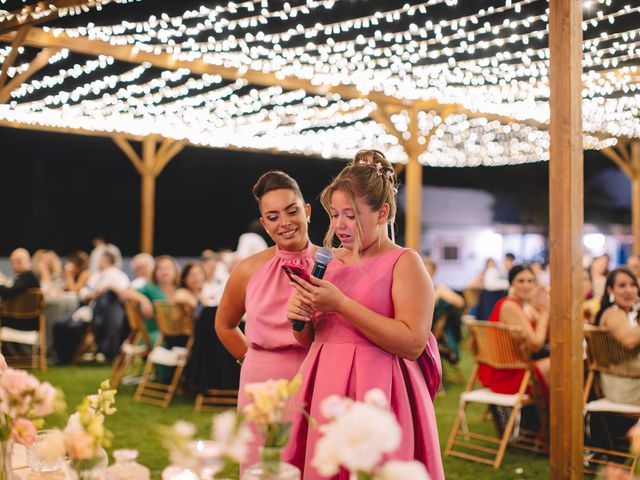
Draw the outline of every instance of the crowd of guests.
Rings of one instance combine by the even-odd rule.
[[[266,241],[251,236],[251,245],[247,245],[247,236],[239,244],[245,253],[204,251],[198,261],[188,263],[181,268],[173,257],[164,255],[155,258],[148,254],[140,253],[130,260],[131,279],[125,272],[119,248],[99,237],[94,240],[93,252],[77,251],[69,254],[64,263],[58,254],[52,250],[36,250],[32,255],[24,248],[14,249],[9,258],[14,277],[0,273],[0,299],[14,297],[31,288],[40,288],[44,297],[49,362],[68,363],[73,360],[86,330],[90,325],[97,350],[94,357],[99,361],[109,361],[117,355],[122,341],[128,333],[128,325],[123,304],[127,299],[137,302],[153,341],[157,335],[152,301],[163,300],[190,305],[196,317],[204,306],[216,306],[219,302],[230,272],[248,251],[267,248]],[[2,325],[23,329],[36,329],[37,325],[2,317]]]
[[[584,300],[582,317],[579,321],[592,325],[604,327],[624,348],[636,354],[630,358],[636,372],[640,367],[640,303],[639,290],[640,258],[634,255],[630,256],[627,264],[609,270],[610,257],[604,254],[594,258],[584,270],[583,277]],[[532,355],[532,369],[544,401],[548,404],[548,390],[550,366],[549,329],[549,291],[548,276],[544,270],[534,264],[517,263],[508,270],[503,296],[492,307],[486,320],[520,327],[520,331]],[[599,379],[602,396],[614,402],[640,406],[640,379],[600,373]],[[479,367],[478,378],[483,385],[498,393],[511,394],[516,393],[525,373],[523,369],[500,370],[482,363]],[[605,438],[612,438],[614,442],[624,442],[624,435],[632,423],[617,415],[600,415],[586,430],[591,436],[591,445]],[[490,273],[490,285],[498,285],[499,274]],[[485,274],[496,268],[493,262],[488,264]],[[543,408],[542,413],[548,413],[548,409]],[[507,261],[515,260],[507,257]],[[608,435],[603,434],[605,428]]]

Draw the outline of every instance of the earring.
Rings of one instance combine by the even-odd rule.
[[[610,303],[611,304],[615,303],[615,297],[613,293],[610,293],[608,299]]]
[[[306,218],[307,223],[310,224],[311,218],[310,220],[310,216]]]
[[[378,237],[378,246],[380,249],[381,245],[381,228],[380,230],[381,225],[379,224],[377,225]]]

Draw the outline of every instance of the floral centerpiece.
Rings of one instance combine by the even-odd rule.
[[[253,438],[250,430],[244,421],[239,417],[235,411],[227,411],[213,416],[211,440],[195,440],[196,428],[192,423],[179,420],[171,426],[160,426],[156,428],[163,445],[169,452],[172,465],[163,470],[163,479],[184,478],[194,478],[198,477],[204,479],[213,478],[217,473],[236,468],[238,464],[244,461],[247,451],[247,443]]]
[[[389,409],[389,403],[384,393],[377,388],[366,392],[363,403],[333,395],[326,398],[321,404],[321,413],[329,422],[320,426],[323,437],[318,441],[311,464],[322,476],[330,477],[338,474],[341,467],[349,471],[352,479],[363,480],[427,480],[429,476],[424,465],[416,461],[406,462],[391,460],[383,464],[384,456],[392,453],[398,449],[401,439],[401,429],[394,415]]]
[[[291,425],[287,420],[287,408],[290,398],[299,389],[301,382],[301,377],[297,376],[290,381],[283,379],[254,383],[246,385],[245,390],[247,397],[252,401],[245,406],[242,412],[247,420],[252,421],[264,438],[264,442],[260,452],[260,464],[250,467],[242,478],[248,480],[256,478],[267,479],[299,478],[300,474],[298,469],[292,466],[281,462],[281,450],[288,442]]]
[[[117,391],[110,388],[109,380],[105,380],[101,383],[97,393],[85,397],[74,414],[70,416],[63,432],[54,431],[47,436],[40,448],[40,454],[46,459],[51,459],[63,456],[66,451],[69,461],[69,466],[76,478],[83,480],[93,478],[93,469],[102,461],[107,461],[106,454],[103,448],[111,446],[112,433],[104,427],[105,416],[111,415],[117,411],[114,406]]]
[[[30,445],[34,443],[37,436],[37,429],[43,427],[43,418],[53,413],[61,413],[64,409],[63,394],[47,382],[41,382],[35,377],[25,371],[8,368],[0,372],[0,480],[7,480],[13,478],[10,462],[12,450],[12,442],[14,441],[23,445]]]

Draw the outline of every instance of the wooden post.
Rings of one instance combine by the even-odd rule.
[[[551,0],[549,22],[550,72],[550,139],[550,248],[551,270],[550,333],[551,347],[550,402],[550,479],[581,479],[583,475],[583,427],[582,404],[583,374],[582,353],[582,245],[583,217],[583,150],[581,110],[582,36],[581,26],[583,5],[581,0]]]
[[[405,232],[406,242],[406,246],[421,252],[422,216],[422,192],[423,170],[422,166],[419,160],[419,156],[424,150],[420,148],[418,141],[419,132],[418,125],[418,111],[413,108],[410,112],[410,121],[409,126],[411,136],[407,143],[406,152],[409,158],[406,170],[406,227]]]
[[[160,147],[156,151],[157,136],[149,136],[144,138],[142,142],[142,159],[123,135],[113,135],[113,140],[120,149],[125,153],[141,176],[141,207],[140,230],[140,251],[146,253],[153,254],[155,214],[155,200],[156,178],[173,157],[179,153],[185,146],[185,142],[165,138]]]
[[[141,192],[141,216],[140,247],[141,251],[147,253],[152,254],[153,250],[153,239],[155,208],[155,183],[156,177],[154,173],[155,155],[155,148],[156,144],[155,140],[151,135],[144,139],[142,144],[143,150],[143,157],[144,171],[142,175]]]

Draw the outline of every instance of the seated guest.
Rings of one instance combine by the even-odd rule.
[[[88,254],[83,251],[75,251],[70,254],[64,267],[65,290],[71,292],[79,292],[87,283],[90,276],[90,272],[88,266]]]
[[[37,277],[31,269],[31,257],[27,250],[23,248],[18,248],[13,251],[10,256],[10,263],[15,275],[11,286],[5,285],[0,285],[0,299],[9,299],[17,296],[29,289],[34,288],[39,288],[39,282]],[[38,319],[21,319],[4,317],[0,319],[1,325],[19,330],[34,330],[38,328]],[[3,350],[8,354],[19,355],[26,354],[21,345],[7,343],[2,345]]]
[[[49,301],[60,296],[64,287],[64,281],[62,275],[62,266],[59,256],[51,250],[40,249],[35,252],[33,256],[33,270],[39,278],[40,286],[44,296],[45,300]]]
[[[10,298],[14,297],[28,289],[40,287],[39,280],[31,268],[31,258],[27,250],[23,248],[16,248],[11,254],[9,260],[15,275],[11,286],[4,285],[0,285],[0,299],[5,298]]]
[[[195,316],[197,316],[203,305],[202,291],[205,275],[203,268],[199,263],[191,262],[184,266],[180,278],[180,285],[175,293],[174,302],[186,304],[192,307]]]
[[[131,282],[130,288],[139,289],[148,283],[152,281],[153,272],[155,267],[155,260],[150,254],[144,253],[140,253],[131,258],[130,265],[134,278]]]
[[[130,283],[126,274],[115,265],[116,257],[109,249],[105,249],[100,259],[97,272],[92,273],[86,285],[80,289],[79,294],[81,301],[89,304],[89,308],[82,307],[70,318],[54,325],[54,340],[55,348],[61,363],[70,363],[89,322],[91,325],[99,353],[107,359],[115,357],[123,340],[127,333],[128,325],[123,307],[118,298],[118,293],[126,289]]]
[[[605,282],[605,292],[601,300],[601,307],[595,318],[595,325],[606,327],[610,333],[621,345],[630,350],[640,346],[640,327],[637,308],[639,287],[636,277],[627,267],[619,267],[610,272]],[[600,378],[601,386],[605,397],[615,402],[640,405],[640,379],[620,377],[601,373]],[[634,371],[640,369],[640,356],[632,360]]]
[[[107,242],[105,237],[101,235],[97,235],[92,241],[93,249],[90,254],[89,261],[89,268],[92,273],[98,270],[101,256],[104,251],[108,251],[115,257],[115,266],[121,269],[123,265],[121,252],[117,246]]]
[[[128,289],[120,293],[120,298],[124,300],[133,300],[137,302],[143,317],[145,318],[145,325],[150,337],[152,345],[155,345],[159,332],[154,312],[153,301],[159,300],[171,302],[176,302],[176,292],[180,276],[180,269],[176,261],[173,257],[167,255],[163,255],[156,258],[155,267],[152,278],[152,282],[148,283],[138,290]],[[160,382],[166,383],[170,380],[172,369],[161,365],[155,367]],[[163,346],[170,347],[183,344],[182,339],[178,339],[176,343],[165,341]]]
[[[205,304],[211,306],[218,306],[227,281],[229,277],[229,270],[223,261],[221,255],[210,250],[205,250],[202,254],[202,264],[205,274],[205,280],[202,290],[202,294]]]
[[[534,358],[538,354],[539,359],[534,362],[533,369],[545,395],[548,399],[548,381],[550,362],[545,348],[548,329],[548,294],[538,295],[538,288],[535,275],[532,269],[527,264],[514,266],[510,271],[508,276],[510,288],[509,295],[498,301],[490,315],[488,320],[521,327],[524,338]],[[478,373],[479,379],[483,385],[498,393],[512,394],[516,393],[524,375],[524,369],[498,370],[485,364],[480,364]]]
[[[158,330],[154,315],[153,301],[158,300],[173,302],[180,276],[180,270],[178,265],[173,257],[167,255],[163,255],[156,258],[154,270],[152,276],[152,281],[137,290],[131,289],[127,289],[119,295],[122,300],[133,300],[137,302],[143,317],[145,318],[145,325],[150,336],[153,346],[158,335]]]
[[[512,266],[515,258],[512,254],[507,253],[504,258],[502,267],[498,267],[493,259],[487,260],[483,276],[484,287],[479,296],[476,315],[478,319],[483,320],[487,319],[499,299],[503,298],[507,293],[509,287],[508,276],[508,272]]]

